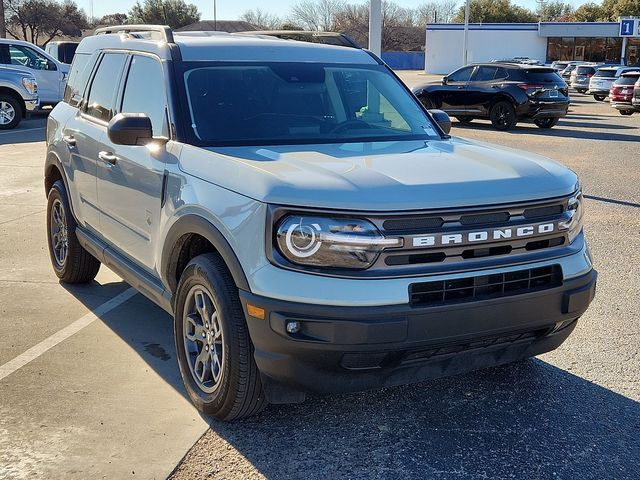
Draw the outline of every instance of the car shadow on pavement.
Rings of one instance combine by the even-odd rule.
[[[540,129],[533,124],[523,123],[517,125],[515,129],[504,132],[503,133],[509,135],[521,135],[525,134],[542,135],[549,137],[571,138],[606,141],[615,141],[638,142],[639,134],[628,134],[614,133],[606,131],[600,132],[563,128],[566,127],[587,128],[580,125],[580,122],[572,122],[566,121],[553,128],[549,129]],[[463,125],[454,123],[455,130],[452,130],[452,134],[458,136],[464,136],[464,130],[476,130],[493,129],[493,126],[488,122],[475,122],[471,124]],[[601,128],[620,128],[605,125]],[[630,128],[637,130],[634,126]]]
[[[212,430],[200,442],[219,436],[267,478],[302,478],[306,480],[333,478],[544,478],[638,478],[640,471],[640,403],[535,358],[514,364],[426,382],[418,384],[347,395],[311,396],[302,404],[272,405],[255,417],[230,423],[207,419]],[[100,321],[126,342],[162,379],[186,398],[175,357],[172,322],[170,316],[141,295],[137,295],[124,304],[100,317]],[[62,285],[91,310],[130,287],[124,282],[101,284],[95,282],[84,286]],[[203,465],[203,468],[228,469],[229,465]],[[194,461],[209,462],[201,456]]]
[[[634,401],[537,359],[458,376],[430,381],[413,386],[399,387],[359,394],[310,398],[304,404],[272,406],[259,416],[230,424],[212,422],[211,429],[236,449],[267,478],[302,478],[306,480],[332,478],[438,478],[526,478],[637,479],[640,473],[640,403]]]
[[[17,144],[40,142],[45,140],[46,132],[46,125],[47,119],[45,114],[34,114],[31,119],[23,120],[15,129],[9,130],[0,130],[0,145]]]

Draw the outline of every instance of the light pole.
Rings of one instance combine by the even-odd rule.
[[[468,63],[468,34],[469,28],[470,6],[470,0],[466,0],[465,11],[464,37],[463,38],[463,66],[466,66]]]
[[[213,0],[213,9],[214,27],[214,31],[217,31],[217,9],[216,0]]]
[[[382,19],[382,0],[370,0],[369,30],[369,50],[380,57],[381,54]]]

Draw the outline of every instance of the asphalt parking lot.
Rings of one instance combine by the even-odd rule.
[[[475,121],[465,127],[455,123],[451,134],[526,150],[558,159],[580,173],[587,198],[586,232],[600,273],[597,298],[568,341],[556,351],[526,362],[413,385],[357,394],[310,398],[304,404],[271,406],[255,417],[226,425],[200,416],[186,399],[176,365],[170,317],[103,267],[92,285],[70,288],[59,284],[50,267],[45,240],[45,198],[42,185],[44,154],[44,117],[24,122],[16,131],[0,132],[0,403],[0,478],[107,478],[240,479],[413,478],[640,479],[640,154],[640,115],[625,117],[589,96],[574,94],[570,114],[549,132],[524,123],[512,132],[496,132],[487,121]],[[409,84],[434,79],[402,72],[401,77]]]

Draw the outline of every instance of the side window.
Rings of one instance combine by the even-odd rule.
[[[82,103],[83,95],[92,67],[95,62],[95,58],[88,54],[80,54],[76,55],[70,68],[68,80],[65,86],[64,99],[62,100],[72,106],[77,107]]]
[[[9,50],[10,63],[14,65],[19,65],[38,70],[56,70],[55,64],[51,62],[43,55],[32,48],[19,45],[10,45]]]
[[[500,80],[507,79],[509,76],[507,70],[501,67],[498,67],[495,76],[495,80]]]
[[[135,55],[132,60],[125,86],[121,111],[128,113],[145,113],[150,117],[153,127],[154,136],[168,136],[166,109],[166,98],[163,72],[160,62],[148,56]]]
[[[118,87],[118,81],[126,60],[126,55],[122,54],[107,53],[102,58],[93,79],[87,101],[86,113],[91,116],[107,122],[114,116],[116,92]]]
[[[492,67],[482,66],[478,68],[472,81],[482,82],[491,81],[495,78],[497,67]]]
[[[455,72],[448,76],[448,82],[468,82],[474,69],[474,67],[466,67]]]

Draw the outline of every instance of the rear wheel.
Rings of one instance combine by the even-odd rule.
[[[181,276],[176,295],[176,306],[174,316],[174,330],[179,367],[189,397],[200,412],[211,415],[218,419],[227,421],[254,415],[267,405],[254,355],[254,351],[238,295],[238,290],[222,258],[217,254],[203,254],[191,260]]]
[[[457,121],[462,124],[468,124],[472,122],[473,121],[473,117],[465,116],[459,116],[461,117],[456,117]]]
[[[576,89],[577,92],[581,94],[582,94],[586,93],[586,90],[584,89]]]
[[[534,120],[534,122],[539,128],[544,129],[549,129],[558,124],[559,118],[555,117],[557,118],[547,118]]]
[[[619,110],[620,115],[630,116],[635,112],[628,110]]]
[[[492,106],[490,110],[490,119],[492,124],[497,130],[506,131],[514,128],[517,122],[514,105],[507,101],[499,101]]]
[[[594,95],[594,99],[598,101],[604,101],[606,99],[606,95]]]
[[[95,277],[100,267],[100,262],[81,246],[76,236],[77,225],[70,208],[66,191],[62,180],[57,180],[49,192],[47,206],[47,233],[50,257],[54,271],[58,278],[64,282],[73,284],[91,282]]]
[[[4,94],[0,94],[0,130],[9,129],[13,129],[19,124],[22,117],[22,111],[21,107],[16,99],[9,95]]]

